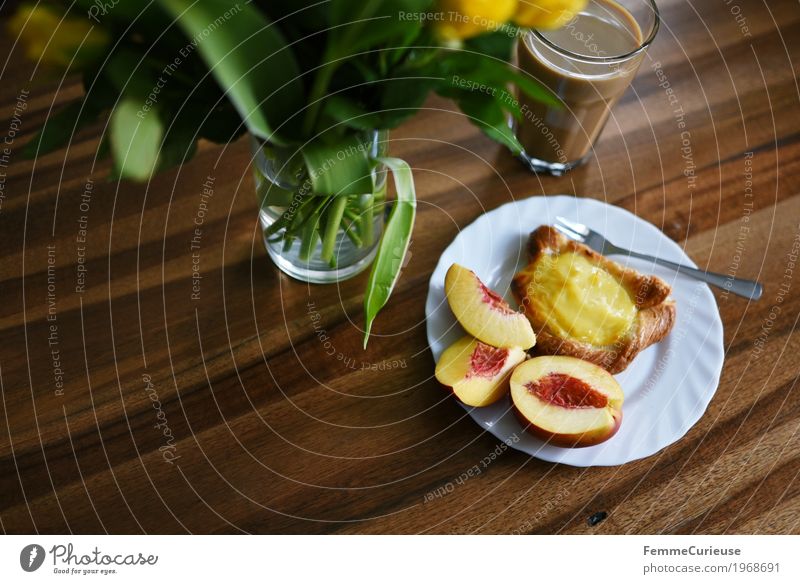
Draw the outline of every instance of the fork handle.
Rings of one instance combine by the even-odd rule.
[[[614,248],[616,253],[654,262],[658,264],[675,270],[680,273],[694,278],[752,300],[757,300],[762,296],[763,286],[758,282],[739,278],[731,277],[725,275],[693,268],[653,256],[619,248]]]

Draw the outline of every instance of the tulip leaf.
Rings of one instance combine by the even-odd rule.
[[[303,147],[302,152],[314,193],[324,195],[346,195],[371,193],[373,188],[372,173],[372,164],[369,158],[372,142],[360,133],[343,136],[332,143],[326,143],[320,138]]]
[[[160,150],[158,165],[158,170],[164,170],[181,165],[193,157],[197,149],[198,131],[194,120],[185,115],[178,115],[166,130]]]
[[[374,319],[387,302],[399,278],[410,241],[416,213],[416,198],[412,172],[410,167],[405,161],[395,158],[378,158],[377,161],[384,163],[392,172],[396,189],[396,199],[387,222],[369,277],[364,301],[365,317],[365,332],[363,345],[366,349]]]
[[[255,5],[245,3],[232,5],[226,0],[160,0],[161,4],[170,12],[186,35],[192,40],[203,59],[238,111],[251,133],[262,139],[282,144],[286,136],[296,129],[297,124],[288,123],[280,133],[276,133],[276,127],[291,119],[305,101],[299,68],[292,53],[278,27],[269,21]]]
[[[509,34],[515,32],[515,27],[510,24],[506,24],[504,29],[476,36],[464,41],[464,46],[467,50],[476,51],[490,57],[503,61],[510,61],[512,56],[514,46],[518,38],[516,34]]]
[[[356,2],[349,0],[330,0],[331,40],[329,47],[329,57],[340,58],[352,55],[378,45],[386,44],[398,46],[390,41],[408,36],[410,28],[416,33],[421,29],[423,20],[419,15],[429,4],[427,0],[391,0]]]
[[[281,188],[280,186],[263,177],[257,184],[256,189],[256,193],[259,200],[261,209],[269,206],[284,207],[289,207],[295,196],[295,192]],[[257,168],[254,172],[260,172]]]
[[[121,48],[110,55],[108,61],[104,67],[105,77],[118,94],[126,93],[130,95],[135,95],[144,101],[150,93],[161,89],[156,86],[158,81],[157,76],[150,69],[150,65],[143,52],[138,52],[125,48]]]
[[[514,69],[511,65],[502,60],[476,52],[466,51],[451,51],[443,59],[451,76],[449,80],[453,83],[457,81],[468,82],[471,87],[478,88],[485,86],[495,92],[507,92],[507,84],[514,84],[529,97],[553,107],[562,107],[562,104],[554,93],[530,75]]]
[[[337,121],[343,123],[352,128],[367,131],[373,129],[379,128],[380,113],[367,111],[362,106],[351,99],[338,94],[332,95],[326,100],[324,108],[325,113]]]
[[[114,160],[114,175],[120,178],[141,181],[149,179],[158,166],[160,149],[162,144],[163,126],[155,110],[144,112],[140,109],[141,101],[135,98],[126,97],[115,107],[110,119],[110,145]]]
[[[494,140],[508,147],[515,156],[519,155],[524,149],[510,128],[503,109],[500,104],[487,94],[462,92],[455,97],[459,107],[466,116],[488,136]]]

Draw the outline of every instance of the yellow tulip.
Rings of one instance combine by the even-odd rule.
[[[19,39],[25,50],[26,57],[47,67],[61,69],[78,69],[89,60],[100,55],[110,41],[109,35],[105,30],[95,27],[85,18],[63,15],[51,6],[22,4],[7,25],[10,33]]]
[[[585,7],[587,0],[520,0],[518,8],[513,19],[517,25],[528,28],[547,29],[555,29],[564,26],[581,10]]]
[[[517,8],[518,0],[439,0],[438,5],[440,19],[436,21],[437,30],[442,37],[448,40],[457,40],[466,39],[487,32],[499,29],[511,19]]]

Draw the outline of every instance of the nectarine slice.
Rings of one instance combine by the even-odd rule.
[[[531,325],[525,315],[512,309],[502,297],[484,285],[474,272],[458,264],[453,264],[448,270],[445,280],[445,292],[450,306],[458,321],[466,331],[479,340],[495,347],[519,347],[527,350],[535,344],[536,338]]]
[[[500,399],[508,391],[508,379],[512,369],[526,358],[526,352],[519,347],[505,348],[493,347],[469,336],[465,336],[446,349],[442,354],[436,367],[435,375],[438,381],[452,390],[458,399],[467,405],[481,407],[489,405]]]
[[[542,356],[530,360],[517,367],[511,375],[511,397],[517,416],[529,432],[553,445],[568,447],[580,447],[596,445],[612,437],[619,429],[622,419],[623,391],[611,374],[599,366],[577,358],[562,356]]]

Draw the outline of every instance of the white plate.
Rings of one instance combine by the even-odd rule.
[[[714,297],[706,285],[644,261],[614,255],[614,260],[646,273],[654,273],[669,283],[677,306],[677,320],[669,336],[641,353],[624,372],[616,376],[625,393],[622,427],[613,438],[597,446],[571,449],[549,445],[526,433],[511,411],[509,397],[485,408],[465,407],[474,420],[498,438],[537,458],[576,466],[617,465],[652,455],[681,438],[701,417],[717,388],[724,357],[722,324]],[[502,294],[515,306],[509,287],[512,276],[527,263],[526,243],[530,232],[542,224],[551,224],[560,216],[582,223],[606,235],[617,245],[693,266],[695,265],[679,246],[653,225],[620,208],[596,200],[564,196],[538,196],[504,205],[481,216],[458,235],[442,255],[430,281],[426,310],[428,341],[436,361],[445,348],[464,334],[448,306],[444,293],[444,276],[451,263],[459,263],[475,271],[488,287]]]

